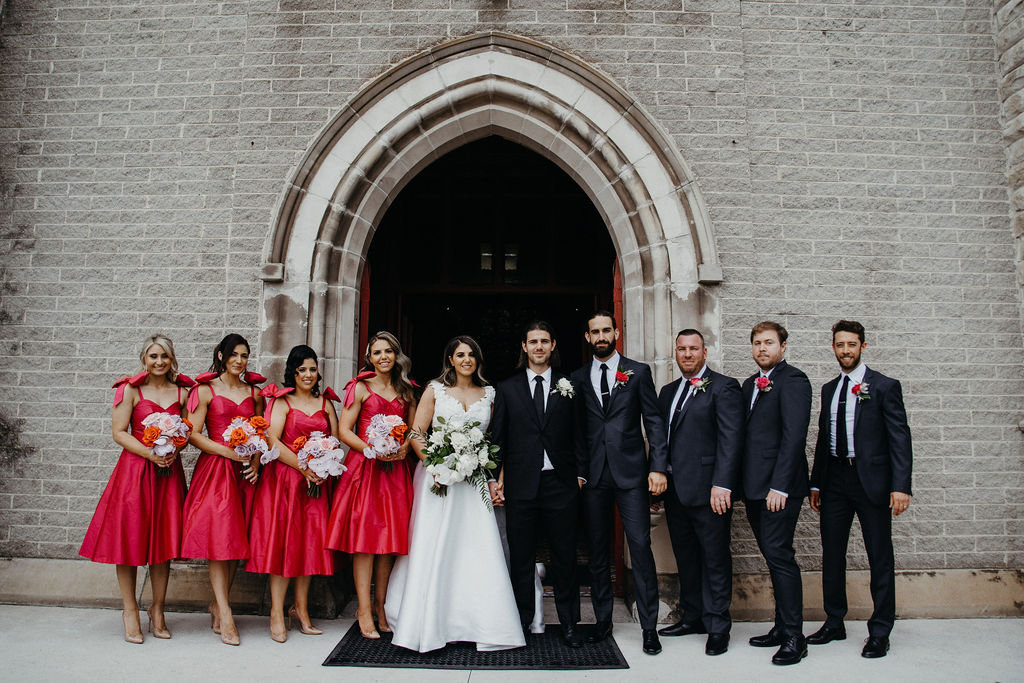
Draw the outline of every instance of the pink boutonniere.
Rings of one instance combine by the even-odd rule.
[[[617,388],[621,386],[625,386],[628,382],[633,374],[632,370],[625,371],[620,365],[615,374],[615,381],[614,388]]]
[[[862,382],[855,385],[851,388],[851,392],[857,397],[858,403],[866,400],[870,400],[871,396],[869,392],[869,384],[865,382]]]
[[[755,381],[755,384],[759,392],[767,392],[771,390],[773,386],[773,382],[767,377],[763,376],[758,376]]]
[[[694,390],[704,392],[707,386],[710,384],[711,380],[709,377],[698,378],[697,376],[693,378],[689,379],[689,383]]]

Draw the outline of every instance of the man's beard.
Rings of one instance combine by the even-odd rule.
[[[609,343],[601,348],[600,348],[595,344],[590,344],[591,351],[594,356],[600,359],[608,358],[614,353],[615,349],[614,344]]]

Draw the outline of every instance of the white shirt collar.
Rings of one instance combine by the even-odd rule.
[[[866,373],[867,367],[862,361],[855,369],[848,373],[841,371],[840,379],[845,375],[849,376],[851,384],[855,385],[863,382],[864,377]]]
[[[543,373],[537,373],[531,368],[527,367],[527,375],[530,386],[532,387],[535,381],[535,377],[539,376],[543,378],[545,383],[551,384],[552,374],[552,369],[550,365]]]
[[[701,366],[697,373],[693,376],[696,378],[702,378],[706,372],[707,368],[706,364]],[[682,378],[684,383],[689,383],[690,380],[685,377]]]
[[[619,364],[620,355],[616,350],[610,357],[605,360],[600,360],[595,357],[593,358],[592,369],[598,371],[600,370],[600,364],[606,364],[611,371],[617,371]]]

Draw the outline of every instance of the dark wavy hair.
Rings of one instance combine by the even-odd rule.
[[[865,328],[859,321],[844,320],[840,320],[831,327],[833,342],[837,332],[849,332],[857,335],[861,343],[865,343]]]
[[[315,351],[310,347],[306,345],[299,345],[292,348],[289,353],[286,363],[283,384],[285,387],[296,388],[295,376],[298,369],[306,359],[312,359],[318,363],[318,357]],[[323,379],[318,369],[318,376],[317,381],[312,388],[311,394],[315,397],[320,397],[320,385]]]
[[[373,371],[374,367],[370,360],[370,352],[374,343],[381,340],[386,341],[395,353],[395,363],[397,371],[393,370],[390,374],[391,384],[402,400],[411,404],[415,397],[415,389],[410,379],[411,365],[411,360],[403,351],[398,339],[391,333],[387,331],[379,331],[369,338],[364,355],[363,371]]]
[[[527,340],[528,333],[532,331],[539,330],[547,332],[553,343],[557,343],[556,335],[552,326],[547,322],[543,320],[533,320],[524,327],[521,341],[525,344]],[[551,367],[556,368],[560,367],[560,355],[557,346],[551,351],[550,362]],[[520,348],[520,350],[517,368],[522,369],[527,367],[528,363],[527,353]]]
[[[473,383],[482,387],[488,384],[482,373],[483,363],[482,351],[479,345],[471,336],[460,335],[451,339],[446,345],[442,360],[442,370],[437,380],[446,386],[451,387],[456,384],[456,371],[450,359],[459,345],[464,343],[468,345],[477,361],[476,367],[472,376]]]
[[[215,372],[219,375],[226,371],[226,361],[237,346],[241,345],[245,346],[247,352],[251,352],[249,344],[245,338],[236,333],[228,333],[221,341],[214,350],[212,363],[209,369],[210,372]]]

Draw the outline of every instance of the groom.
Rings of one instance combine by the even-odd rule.
[[[497,481],[491,484],[492,498],[506,507],[506,524],[510,555],[511,580],[522,624],[527,629],[535,616],[535,566],[538,535],[546,535],[550,549],[552,581],[556,608],[564,640],[572,649],[582,646],[576,627],[579,617],[579,593],[576,577],[576,534],[582,467],[577,461],[574,441],[575,393],[567,377],[551,367],[553,361],[557,364],[556,340],[551,326],[542,320],[527,324],[521,343],[520,371],[497,386],[492,431],[493,442],[500,446],[501,469]]]
[[[655,655],[662,651],[656,628],[658,615],[658,594],[656,570],[650,540],[650,494],[661,495],[667,488],[667,429],[661,413],[649,366],[619,355],[615,345],[620,335],[613,314],[607,311],[598,311],[589,318],[585,335],[594,359],[573,373],[572,382],[579,396],[576,402],[580,431],[577,444],[583,448],[584,466],[583,510],[587,521],[590,550],[591,591],[597,624],[587,642],[597,642],[610,636],[613,600],[609,570],[612,527],[616,503],[621,517],[631,558],[637,608],[642,629],[644,653]],[[649,456],[645,446],[641,419],[649,441]]]

